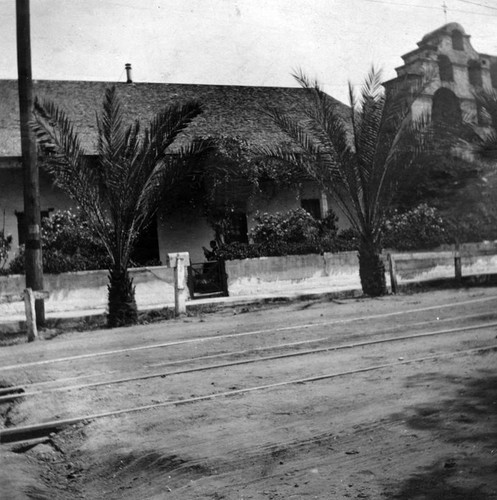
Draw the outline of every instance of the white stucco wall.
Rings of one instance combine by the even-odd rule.
[[[46,313],[54,313],[70,311],[103,310],[107,309],[108,291],[108,270],[99,270],[51,275],[47,273],[44,277],[44,289],[48,291],[50,296],[45,302]],[[159,267],[139,268],[130,269],[130,274],[136,287],[136,300],[139,310],[174,303],[174,270],[160,265]],[[0,295],[21,293],[25,287],[25,277],[21,275],[0,276]],[[13,302],[8,304],[0,304],[0,322],[8,320],[11,315],[24,315],[24,302]]]

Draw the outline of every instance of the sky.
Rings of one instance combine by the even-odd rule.
[[[125,81],[124,63],[132,63],[134,82],[151,82],[269,86],[297,86],[291,72],[300,69],[308,75],[319,80],[329,94],[347,103],[347,84],[360,85],[372,65],[383,70],[384,80],[396,77],[395,68],[402,65],[401,55],[413,50],[424,35],[448,22],[459,22],[470,36],[473,47],[479,52],[497,55],[497,0],[365,0],[31,0],[31,36],[33,79]],[[0,0],[0,79],[17,79],[15,12],[15,0]]]

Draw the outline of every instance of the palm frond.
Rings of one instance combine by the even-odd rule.
[[[150,138],[152,150],[159,156],[164,153],[167,148],[175,141],[180,133],[184,131],[195,118],[202,113],[202,107],[198,101],[191,100],[184,103],[176,103],[169,106],[155,116],[151,122],[149,127],[150,133]]]
[[[99,155],[106,158],[113,159],[117,159],[122,152],[125,146],[125,136],[123,124],[123,114],[120,102],[118,98],[115,86],[106,89],[103,104],[103,111],[97,121],[99,133]]]
[[[194,101],[173,105],[157,114],[143,132],[138,120],[126,127],[120,102],[115,88],[108,88],[105,93],[102,113],[96,118],[99,137],[97,149],[98,153],[97,162],[92,162],[83,150],[73,125],[64,113],[50,102],[37,102],[32,126],[43,149],[50,152],[46,157],[47,170],[54,175],[55,182],[76,201],[89,220],[106,247],[114,264],[126,267],[136,239],[141,229],[147,225],[158,206],[160,196],[165,188],[165,184],[180,176],[180,169],[172,166],[187,165],[187,158],[206,150],[207,142],[189,141],[173,155],[169,154],[168,149],[196,116],[202,112],[200,105]]]
[[[62,189],[67,191],[71,197],[76,199],[92,185],[93,179],[93,171],[86,162],[86,156],[78,136],[75,131],[72,123],[64,112],[53,103],[49,101],[41,101],[36,98],[34,108],[33,119],[31,126],[34,132],[43,155],[43,163],[45,168],[53,177],[55,184]]]
[[[74,129],[74,126],[65,113],[50,101],[36,99],[34,105],[33,121],[31,122],[31,126],[34,132],[42,152],[46,154],[51,163],[56,168],[57,164],[62,178],[78,173],[76,167],[81,159],[85,156],[85,152],[82,147],[80,140]]]
[[[165,156],[155,163],[140,191],[140,195],[136,204],[136,210],[138,223],[137,228],[139,229],[141,224],[146,224],[148,219],[150,219],[158,205],[158,201],[167,196],[176,186],[179,181],[189,175],[205,155],[213,151],[215,146],[211,139],[199,139],[194,140],[171,153]]]
[[[81,142],[72,123],[64,112],[51,101],[35,99],[33,118],[31,125],[43,153],[42,160],[43,166],[51,175],[56,185],[66,192],[81,208],[91,222],[94,229],[100,236],[105,246],[109,251],[109,241],[106,237],[107,227],[105,215],[100,204],[100,192],[98,185],[95,166],[82,147]]]
[[[182,104],[176,104],[165,109],[154,117],[149,126],[144,132],[142,141],[138,143],[134,138],[129,144],[128,158],[129,164],[129,177],[126,184],[134,189],[137,195],[130,197],[136,202],[141,195],[141,191],[147,184],[157,164],[162,162],[169,154],[169,148],[195,117],[203,111],[200,106],[195,100]],[[194,145],[185,147],[193,154],[198,154],[198,141],[194,141]],[[186,148],[179,148],[176,157],[186,157]],[[207,141],[202,144],[207,148]]]
[[[367,174],[372,167],[383,116],[383,112],[385,105],[385,99],[380,79],[380,74],[371,71],[362,89],[360,104],[360,109],[355,113],[360,117],[354,130],[356,150],[360,164],[365,168]]]
[[[360,99],[357,104],[363,109],[368,101],[372,100],[373,102],[383,97],[384,92],[382,82],[382,71],[373,67],[369,71],[361,87]]]
[[[372,212],[372,219],[381,220],[380,212],[391,202],[397,188],[400,172],[408,166],[421,151],[425,150],[432,130],[430,126],[430,118],[428,114],[421,115],[415,120],[413,119],[412,108],[414,101],[420,97],[431,82],[430,74],[414,79],[407,77],[400,80],[390,87],[385,97],[380,126],[378,132],[378,140],[373,161],[374,165],[373,174],[370,180],[370,188],[373,195],[369,201]]]
[[[320,135],[321,142],[328,145],[333,148],[338,156],[344,151],[348,150],[350,145],[347,139],[347,131],[342,117],[337,110],[337,105],[323,90],[316,79],[312,80],[305,75],[302,70],[298,70],[292,75],[303,88],[306,92],[308,98],[311,102],[311,107],[304,102],[301,107],[301,112],[308,117],[307,127],[313,127],[313,132]]]
[[[475,138],[473,142],[472,149],[476,156],[484,160],[497,160],[497,133],[496,129],[491,128],[493,129],[482,132]]]
[[[378,175],[374,183],[375,197],[372,201],[372,206],[379,213],[376,219],[380,226],[381,214],[388,208],[396,193],[398,186],[401,181],[403,174],[420,154],[425,151],[432,138],[431,117],[426,113],[421,115],[415,120],[413,120],[411,114],[407,113],[397,130],[392,136],[388,151],[379,153],[377,161],[381,161]]]
[[[409,164],[410,158],[423,148],[423,137],[421,133],[427,124],[424,119],[412,124],[412,103],[426,89],[427,81],[402,81],[398,86],[385,93],[382,83],[381,71],[371,68],[358,95],[349,83],[350,113],[350,128],[346,125],[333,106],[331,98],[324,93],[317,82],[308,78],[301,70],[293,75],[309,96],[307,103],[302,103],[302,110],[307,119],[299,121],[281,112],[271,111],[272,120],[295,141],[307,154],[296,157],[290,153],[274,148],[267,149],[265,153],[299,164],[314,176],[337,201],[351,223],[363,235],[378,237],[383,216],[393,194],[388,191],[395,190],[401,168]]]
[[[497,129],[497,91],[493,88],[488,88],[484,89],[481,89],[474,92],[474,97],[477,103],[477,105],[484,109],[488,115],[491,121],[491,126],[495,129]]]
[[[312,133],[316,135],[323,144],[326,151],[330,151],[332,175],[326,176],[334,184],[335,198],[343,198],[342,190],[347,194],[349,205],[353,205],[356,212],[355,221],[362,219],[363,209],[362,197],[364,189],[364,185],[361,167],[358,163],[356,149],[351,147],[350,135],[352,135],[352,143],[355,138],[355,130],[350,134],[345,123],[335,104],[325,93],[320,92],[313,106],[308,112],[310,120],[307,126]],[[360,114],[353,110],[351,115],[357,117],[356,126],[360,123]],[[321,177],[326,178],[325,174],[321,171]],[[348,211],[342,208],[345,213]]]
[[[297,69],[293,71],[291,76],[296,80],[303,89],[311,90],[313,91],[317,90],[321,90],[320,85],[317,79],[310,79],[304,72],[301,68],[297,68]]]
[[[355,166],[355,176],[357,180],[352,187],[354,191],[358,193],[361,204],[361,210],[364,214],[367,221],[370,217],[371,201],[373,194],[371,181],[375,175],[375,157],[381,137],[380,132],[385,104],[385,98],[381,81],[381,73],[372,67],[362,87],[359,101],[350,103],[354,110],[353,129],[356,161]]]
[[[476,136],[473,140],[472,149],[476,156],[484,160],[493,160],[497,159],[497,91],[491,87],[474,92],[474,96],[477,104],[486,115],[489,120],[490,127],[482,131],[480,127],[474,127]]]

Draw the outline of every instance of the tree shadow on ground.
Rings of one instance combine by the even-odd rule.
[[[403,417],[410,428],[420,432],[429,431],[434,441],[441,443],[440,450],[448,446],[453,450],[450,455],[437,458],[401,483],[390,490],[388,497],[403,500],[497,500],[497,376],[495,370],[479,370],[478,375],[474,377],[448,377],[435,373],[420,374],[408,380],[407,386],[434,385],[447,388],[447,396],[432,404],[419,405],[409,409],[407,417]]]

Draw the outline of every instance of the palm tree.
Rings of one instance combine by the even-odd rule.
[[[497,222],[496,170],[497,162],[497,90],[493,88],[486,88],[475,92],[475,98],[482,120],[485,126],[477,125],[473,125],[472,129],[473,135],[470,141],[466,140],[473,152],[475,159],[480,161],[480,164],[484,166],[484,184],[478,188],[478,198],[481,204],[482,210],[478,215],[478,226],[481,221],[488,221],[489,233],[485,234],[484,239],[495,239],[496,226]]]
[[[349,117],[344,117],[342,109],[320,87],[317,81],[311,81],[301,72],[293,75],[306,92],[308,98],[302,108],[303,119],[295,115],[288,115],[275,108],[269,111],[270,118],[298,144],[298,150],[291,152],[281,147],[263,147],[262,152],[267,158],[282,160],[303,170],[320,184],[336,201],[359,237],[358,255],[361,284],[364,293],[371,296],[379,296],[386,293],[385,269],[381,255],[382,248],[381,237],[386,213],[401,178],[401,170],[407,167],[422,144],[420,132],[426,129],[426,119],[413,120],[411,104],[425,85],[420,81],[407,81],[399,83],[385,94],[381,81],[381,72],[372,69],[366,79],[358,99],[349,83],[350,111]]]
[[[474,131],[473,150],[479,160],[497,160],[497,91],[491,87],[487,89],[483,89],[475,93],[475,99],[482,114],[486,119],[488,126],[482,130],[481,127],[474,126]]]
[[[194,141],[170,154],[170,147],[178,136],[201,111],[200,105],[195,101],[172,105],[156,115],[143,131],[138,121],[126,127],[123,121],[123,114],[115,87],[106,90],[101,115],[97,118],[98,146],[96,159],[88,156],[73,125],[64,112],[50,101],[36,101],[32,125],[42,149],[45,153],[43,160],[45,168],[54,177],[54,183],[67,192],[76,203],[105,247],[110,259],[108,294],[108,326],[113,327],[137,323],[137,309],[135,299],[135,289],[128,273],[128,266],[138,235],[150,222],[157,209],[163,191],[179,175],[188,158],[201,150],[202,145]]]

